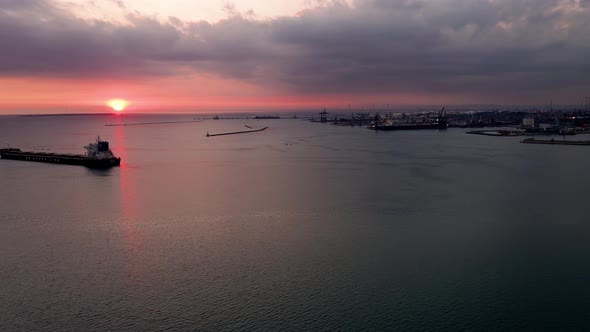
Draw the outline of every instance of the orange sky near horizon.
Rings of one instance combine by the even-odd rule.
[[[81,81],[39,78],[0,78],[0,84],[3,88],[0,92],[0,113],[19,113],[19,110],[34,110],[40,113],[50,113],[60,109],[72,109],[79,108],[85,111],[100,112],[110,112],[110,107],[106,104],[110,99],[119,98],[131,102],[124,112],[150,112],[167,111],[204,112],[211,111],[254,110],[259,109],[264,110],[282,108],[295,109],[326,105],[331,106],[338,103],[335,97],[326,96],[316,97],[289,96],[271,93],[260,88],[243,82],[210,78],[201,78],[179,79],[172,77],[151,79],[144,82],[128,81],[129,82],[90,80]]]
[[[113,111],[107,102],[116,98],[124,99],[130,103],[123,112],[128,113],[173,112],[199,113],[233,111],[277,111],[320,110],[326,107],[345,111],[350,103],[352,111],[378,109],[385,110],[388,106],[395,106],[394,101],[408,105],[419,105],[413,102],[421,97],[414,95],[398,96],[394,98],[386,98],[376,95],[367,95],[357,96],[351,101],[338,94],[328,94],[300,96],[264,92],[259,88],[239,82],[232,82],[233,86],[229,87],[227,82],[211,80],[200,80],[176,82],[172,77],[141,84],[116,82],[87,81],[79,82],[74,80],[66,81],[46,79],[16,78],[12,79],[0,79],[0,85],[4,87],[0,93],[0,114],[38,113],[81,112],[101,113]],[[219,91],[215,83],[223,85],[223,89]],[[191,86],[198,86],[192,90]],[[234,92],[229,95],[227,91]]]
[[[26,76],[0,76],[0,113],[52,113],[64,111],[69,112],[110,112],[111,108],[107,104],[108,100],[119,98],[130,102],[124,113],[143,112],[166,112],[175,111],[186,112],[279,110],[310,110],[328,108],[347,109],[349,103],[354,110],[384,108],[388,104],[421,104],[443,100],[432,94],[427,97],[418,93],[321,93],[290,91],[268,84],[257,84],[248,80],[233,79],[209,73],[196,72],[189,69],[174,75],[156,75],[120,77],[111,79],[90,78],[85,75],[60,77],[30,75]],[[317,6],[322,2],[280,0],[272,4],[259,0],[241,0],[230,3],[222,1],[196,2],[187,0],[155,1],[126,0],[120,3],[114,0],[96,1],[82,0],[72,1],[54,0],[62,14],[68,12],[80,18],[125,24],[125,15],[131,12],[166,21],[170,15],[186,21],[205,20],[213,24],[232,15],[233,10],[258,21],[269,17],[296,16],[300,10]]]
[[[25,112],[50,113],[62,110],[70,111],[80,109],[86,112],[97,112],[110,111],[107,101],[114,98],[121,98],[131,102],[124,112],[151,112],[179,110],[188,112],[197,111],[221,111],[267,109],[294,109],[335,105],[337,102],[333,96],[315,96],[308,97],[286,94],[243,81],[200,74],[183,74],[176,76],[171,76],[104,80],[79,77],[66,78],[35,76],[0,76],[0,113],[18,113]],[[257,19],[295,14],[313,2],[305,1],[278,0],[272,3],[260,0],[216,1],[197,2],[189,0],[171,0],[167,1],[147,0],[106,0],[102,1],[76,0],[72,1],[54,0],[54,4],[80,18],[125,24],[126,17],[130,12],[166,21],[171,16],[187,21],[197,21],[202,20],[214,23],[231,15],[231,11],[255,15]]]
[[[75,112],[112,112],[111,107],[107,104],[110,99],[124,99],[130,103],[123,113],[178,112],[200,113],[230,111],[271,111],[320,110],[326,107],[334,109],[346,110],[350,103],[352,111],[378,109],[384,110],[389,106],[401,105],[426,105],[415,101],[444,102],[445,96],[431,95],[427,97],[414,94],[387,96],[373,94],[351,95],[347,98],[341,94],[310,94],[302,95],[288,94],[270,90],[241,81],[210,77],[194,76],[151,78],[143,81],[131,80],[125,81],[36,78],[0,78],[0,101],[0,114]]]
[[[109,112],[107,101],[119,98],[130,102],[124,112],[169,112],[278,111],[336,109],[344,111],[385,110],[390,107],[483,104],[512,105],[576,104],[588,95],[590,80],[586,74],[590,49],[583,41],[590,33],[590,4],[577,0],[552,0],[533,2],[447,0],[438,1],[314,0],[202,0],[3,0],[0,7],[0,114],[75,112]]]

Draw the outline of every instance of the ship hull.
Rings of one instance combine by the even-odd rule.
[[[82,155],[69,155],[49,153],[27,152],[21,151],[18,149],[0,149],[0,157],[3,159],[18,160],[23,161],[48,163],[85,166],[91,168],[108,168],[118,166],[120,166],[121,159],[116,157],[110,158],[104,158],[100,159],[96,158],[92,158]]]

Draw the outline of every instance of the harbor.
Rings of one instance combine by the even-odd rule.
[[[465,134],[495,137],[546,136],[568,136],[590,134],[590,111],[578,109],[558,111],[554,110],[518,111],[502,111],[468,112],[454,111],[447,113],[445,107],[438,112],[408,113],[388,113],[382,117],[379,113],[369,113],[363,114],[353,113],[347,118],[338,114],[333,115],[333,119],[328,119],[328,113],[325,108],[320,114],[320,120],[313,118],[312,122],[326,123],[338,126],[348,126],[363,125],[367,128],[378,131],[403,131],[426,130],[438,130],[450,128],[474,128],[465,132]],[[543,140],[533,139],[524,139],[521,143],[561,145],[588,145],[588,141],[574,140],[561,140],[551,139]]]
[[[77,166],[0,159],[3,216],[8,285],[19,288],[14,292],[6,291],[10,317],[31,312],[34,321],[21,321],[15,330],[42,330],[46,321],[39,310],[22,302],[23,296],[48,306],[54,330],[81,330],[90,319],[98,328],[116,330],[131,321],[116,314],[107,324],[97,323],[91,315],[106,315],[118,311],[157,320],[163,311],[186,322],[182,327],[201,326],[203,330],[232,330],[222,317],[217,325],[200,319],[214,312],[225,313],[239,309],[243,316],[272,330],[306,329],[309,319],[320,322],[328,314],[360,331],[394,310],[408,311],[410,320],[424,319],[418,306],[444,311],[461,294],[451,321],[480,316],[482,308],[495,321],[506,316],[489,314],[495,308],[517,301],[519,319],[529,311],[524,309],[530,299],[511,296],[525,291],[535,302],[545,299],[536,286],[525,281],[512,284],[515,274],[528,277],[532,268],[551,271],[534,276],[545,285],[563,281],[568,294],[584,294],[586,277],[573,284],[568,270],[582,271],[586,258],[584,229],[588,215],[584,204],[590,156],[584,147],[520,144],[526,136],[508,138],[464,134],[468,129],[453,127],[443,130],[372,131],[363,126],[342,126],[307,121],[306,114],[298,114],[299,119],[255,120],[248,114],[237,119],[150,126],[103,126],[116,120],[115,116],[45,117],[0,117],[1,143],[25,151],[75,153],[100,133],[122,165],[103,171]],[[287,324],[269,326],[265,317],[258,319],[271,305],[293,313]],[[183,121],[194,115],[118,116],[124,122]],[[71,302],[71,293],[91,311],[74,327],[71,318],[80,313],[78,306],[66,309],[57,305]],[[22,282],[41,269],[48,276],[38,288]],[[337,306],[345,301],[352,310],[370,310],[372,317],[349,316]],[[269,126],[262,132],[205,138],[207,134],[249,130],[246,125],[256,129]],[[137,330],[174,329],[177,324],[145,325],[138,317]],[[335,330],[344,325],[317,325],[315,330]],[[252,291],[262,302],[243,301]],[[153,299],[161,299],[161,310],[152,311]],[[89,289],[87,276],[99,276]],[[203,298],[203,285],[214,288]],[[380,324],[375,330],[386,330],[393,325]],[[195,309],[177,312],[179,305]],[[99,301],[104,301],[105,307],[92,308]],[[575,135],[566,139],[584,139],[585,135]],[[327,118],[344,116],[331,111]],[[375,279],[373,271],[380,271],[382,278]],[[570,295],[558,303],[571,303]],[[496,281],[490,282],[490,265]],[[443,326],[451,330],[457,326],[450,323]],[[252,289],[239,284],[245,279]],[[429,320],[434,328],[439,321]]]
[[[202,124],[206,127],[220,119],[231,121],[253,120],[258,121],[284,119],[307,121],[314,123],[344,127],[348,126],[353,127],[361,126],[374,131],[416,131],[431,130],[438,131],[455,128],[472,128],[465,134],[495,137],[518,137],[527,136],[532,137],[519,141],[528,144],[589,146],[589,140],[566,140],[565,137],[590,133],[590,112],[581,110],[543,111],[487,111],[478,113],[453,110],[449,111],[444,107],[437,112],[432,111],[416,113],[403,112],[382,114],[376,113],[352,113],[348,116],[338,112],[329,112],[325,109],[318,113],[319,119],[312,114],[296,114],[291,117],[275,115],[249,115],[239,116],[230,114],[222,118],[215,115],[214,117],[188,120],[184,119],[179,115],[175,120],[134,121],[104,124],[108,127],[120,127],[148,125],[171,125],[190,123]],[[59,164],[81,165],[93,168],[106,168],[120,165],[120,159],[111,154],[107,142],[98,142],[85,147],[93,146],[102,153],[110,153],[110,155],[99,158],[89,150],[86,155],[76,154],[64,154],[41,151],[22,151],[17,148],[8,148],[0,149],[1,159],[8,159]],[[268,130],[268,126],[257,128],[247,124],[242,124],[248,129],[216,132],[205,131],[204,137],[213,137],[259,133]],[[536,136],[558,136],[564,139],[537,139]],[[206,128],[201,126],[195,130],[203,132]]]
[[[501,331],[582,332],[590,329],[590,211],[588,201],[590,171],[590,129],[590,0],[279,0],[0,0],[0,265],[0,332],[104,331],[309,332]]]

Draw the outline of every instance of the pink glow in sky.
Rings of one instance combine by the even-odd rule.
[[[116,0],[88,1],[70,1],[60,0],[61,6],[67,6],[78,16],[87,18],[110,19],[117,21],[123,21],[126,15],[131,12],[136,12],[144,15],[166,19],[170,17],[175,17],[185,21],[197,21],[202,20],[214,22],[227,18],[231,12],[239,12],[262,19],[283,16],[293,16],[303,9],[313,7],[314,1],[296,0],[248,0],[226,1],[219,0],[207,1],[181,0],[126,0],[120,1]]]
[[[590,92],[589,58],[590,54],[590,3],[578,0],[547,0],[536,2],[504,0],[472,1],[468,0],[410,1],[357,0],[343,1],[276,1],[246,0],[238,1],[146,0],[1,0],[0,8],[0,113],[85,110],[104,111],[106,100],[119,98],[131,101],[128,111],[207,111],[320,109],[324,107],[346,108],[349,103],[357,109],[381,105],[424,105],[473,103],[522,104],[542,104],[553,98],[553,102],[575,104]]]

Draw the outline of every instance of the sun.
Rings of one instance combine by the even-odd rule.
[[[107,105],[117,112],[120,112],[124,110],[129,104],[130,103],[126,100],[122,99],[112,99],[107,101]]]

